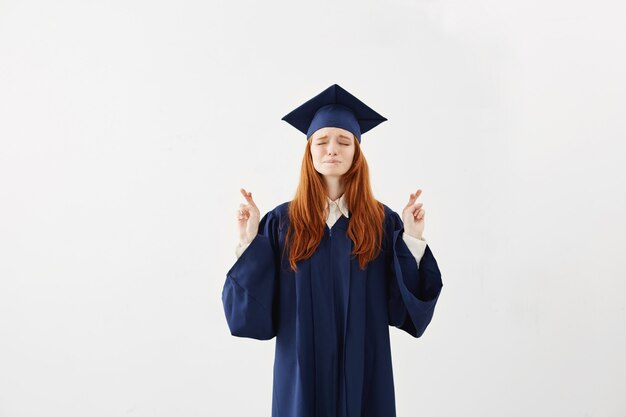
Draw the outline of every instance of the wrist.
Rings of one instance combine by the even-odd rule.
[[[408,233],[405,231],[404,233],[408,236],[412,238],[424,241],[425,240],[422,235],[417,236],[410,233]]]
[[[239,242],[239,246],[243,247],[244,246],[249,245],[254,239],[250,240],[242,240]]]

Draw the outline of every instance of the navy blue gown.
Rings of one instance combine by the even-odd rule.
[[[389,326],[396,326],[418,339],[430,323],[443,284],[437,263],[428,245],[418,267],[415,259],[402,239],[403,225],[400,216],[386,205],[382,247],[379,255],[361,271],[357,258],[351,256],[353,244],[347,236],[349,219],[342,215],[330,229],[326,224],[323,238],[312,257],[297,263],[298,271],[294,273],[289,267],[287,255],[282,256],[288,224],[288,202],[284,202],[263,216],[259,225],[259,233],[228,272],[222,294],[225,316],[232,335],[263,340],[276,338],[273,377],[272,417],[396,417],[395,402],[389,332]]]

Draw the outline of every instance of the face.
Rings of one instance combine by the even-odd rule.
[[[353,134],[347,130],[340,128],[330,127],[326,127],[320,129],[313,133],[311,140],[311,151],[313,163],[316,171],[325,176],[335,176],[340,177],[348,171],[351,167],[355,151],[355,139]]]

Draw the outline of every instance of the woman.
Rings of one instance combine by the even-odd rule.
[[[416,338],[421,336],[430,322],[443,284],[437,263],[423,236],[425,210],[417,200],[422,190],[412,193],[401,216],[374,198],[371,191],[367,164],[360,148],[361,134],[386,120],[336,83],[282,118],[307,135],[307,142],[298,189],[293,200],[280,204],[261,218],[251,192],[241,189],[247,204],[242,204],[237,218],[240,238],[236,262],[228,272],[222,295],[226,318],[232,335],[267,340],[276,336],[272,417],[392,417],[396,415],[389,333],[389,325],[398,327]]]

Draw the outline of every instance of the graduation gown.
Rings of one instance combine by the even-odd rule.
[[[342,215],[332,227],[325,226],[323,239],[312,256],[297,263],[297,272],[290,270],[287,257],[282,256],[289,219],[287,201],[264,215],[260,221],[258,234],[227,273],[221,297],[227,322],[233,336],[267,340],[276,337],[273,384],[272,417],[395,417],[395,400],[389,332],[389,326],[394,326],[419,339],[430,322],[443,285],[437,263],[428,244],[418,266],[402,237],[404,229],[400,216],[384,204],[385,214],[382,248],[379,255],[361,271],[356,257],[351,256],[353,245],[347,234],[349,219]]]

